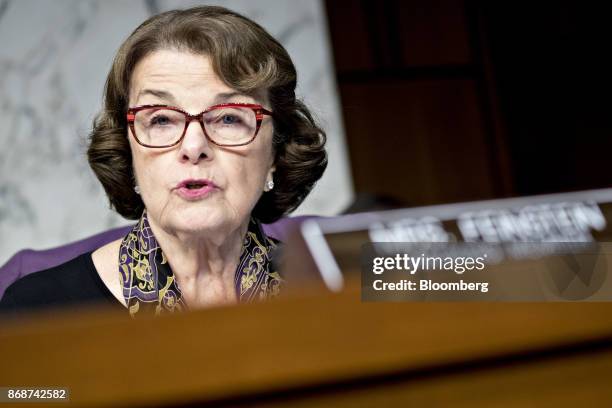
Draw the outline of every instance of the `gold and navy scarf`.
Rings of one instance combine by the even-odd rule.
[[[130,314],[133,318],[138,313],[142,313],[158,315],[187,309],[172,270],[150,227],[145,210],[139,221],[123,239],[119,254],[119,271],[124,297]],[[241,255],[235,275],[235,285],[237,297],[240,302],[247,302],[275,297],[279,292],[282,279],[274,269],[271,259],[271,254],[277,246],[278,241],[266,236],[257,220],[251,218],[243,244]]]

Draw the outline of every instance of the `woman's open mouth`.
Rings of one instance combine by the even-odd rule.
[[[189,180],[184,180],[180,183],[179,183],[175,189],[178,195],[185,199],[192,200],[206,197],[219,188],[211,180],[201,179],[187,179]]]

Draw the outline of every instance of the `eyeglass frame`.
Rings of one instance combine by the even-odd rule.
[[[149,148],[166,148],[173,147],[179,144],[184,138],[188,127],[192,121],[196,121],[200,124],[204,134],[209,142],[221,147],[237,147],[246,145],[252,143],[255,139],[260,129],[264,116],[269,116],[273,117],[273,112],[266,109],[262,106],[258,104],[242,103],[225,103],[211,106],[207,108],[199,114],[192,115],[180,108],[172,106],[160,104],[144,105],[128,108],[126,116],[129,127],[137,143],[142,146]],[[255,131],[250,140],[239,144],[222,144],[216,142],[207,134],[203,119],[203,115],[211,111],[222,108],[229,108],[234,107],[249,108],[255,113],[256,119],[256,126]],[[149,108],[161,108],[175,111],[184,114],[186,119],[184,129],[181,136],[173,143],[169,145],[155,146],[141,142],[136,134],[134,126],[135,117],[138,112]]]

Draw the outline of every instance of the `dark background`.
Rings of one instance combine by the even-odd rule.
[[[599,3],[430,0],[381,1],[327,0],[326,6],[352,170],[356,192],[392,197],[409,206],[612,187],[609,155],[612,148],[610,105],[612,65],[608,59],[612,26],[609,15]]]

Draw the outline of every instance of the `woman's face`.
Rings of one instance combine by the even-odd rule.
[[[198,122],[191,122],[182,141],[178,145],[168,148],[154,149],[140,146],[131,134],[129,138],[136,180],[151,223],[169,233],[193,233],[220,230],[231,230],[242,226],[247,222],[253,208],[263,192],[266,182],[272,179],[274,155],[272,145],[273,124],[270,116],[264,116],[260,129],[254,141],[244,146],[234,147],[220,147],[209,142]],[[137,64],[130,80],[129,107],[154,104],[161,104],[178,107],[191,114],[196,114],[213,105],[232,102],[243,103],[257,103],[270,110],[266,95],[244,95],[227,86],[215,75],[208,56],[173,50],[160,50],[149,54]],[[188,180],[206,180],[211,183],[203,190],[194,193],[183,184]]]

